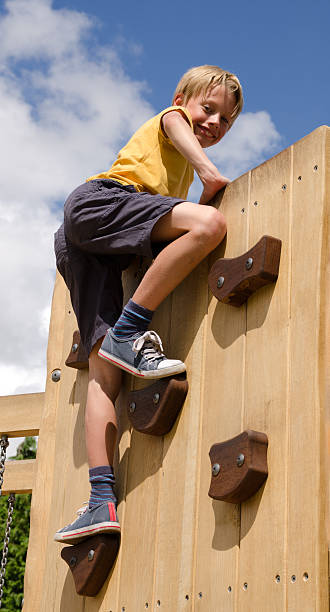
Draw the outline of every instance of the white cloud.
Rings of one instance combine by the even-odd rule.
[[[273,123],[269,114],[265,111],[261,111],[254,113],[246,113],[241,115],[236,121],[231,129],[222,141],[210,151],[210,157],[221,171],[222,174],[233,180],[262,161],[275,151],[280,141],[280,137]]]
[[[0,19],[0,120],[1,124],[0,159],[1,166],[0,189],[0,270],[1,286],[0,309],[0,333],[2,348],[0,360],[0,394],[35,391],[44,389],[46,349],[50,303],[54,279],[55,265],[53,251],[53,234],[61,221],[62,211],[55,203],[63,201],[70,191],[89,175],[108,168],[118,149],[137,127],[154,112],[143,98],[145,84],[130,80],[125,74],[113,49],[109,48],[96,49],[89,55],[85,39],[94,22],[84,14],[66,10],[53,10],[50,0],[11,0],[5,3],[6,12]]]
[[[1,129],[0,152],[1,173],[0,180],[0,333],[2,349],[0,359],[0,394],[37,391],[44,388],[49,307],[54,279],[53,233],[59,225],[63,213],[58,203],[63,202],[68,193],[88,176],[108,168],[120,147],[140,124],[153,114],[153,110],[144,98],[146,83],[134,81],[127,76],[113,47],[99,47],[88,39],[98,22],[81,12],[52,8],[52,0],[6,0],[5,11],[0,16],[0,115]],[[278,141],[278,135],[267,112],[243,115],[223,142],[212,155],[222,172],[233,178],[264,158]],[[126,41],[132,55],[141,54],[140,46]]]

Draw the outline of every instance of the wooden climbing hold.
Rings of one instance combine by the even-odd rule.
[[[277,280],[279,267],[281,248],[281,240],[266,235],[261,238],[257,244],[244,254],[238,257],[230,259],[222,258],[217,260],[211,268],[208,279],[210,288],[214,296],[220,301],[227,304],[238,307],[242,305],[250,296],[253,293],[262,287]]]
[[[127,405],[128,416],[133,427],[138,431],[147,434],[162,436],[169,432],[173,425],[184,403],[188,390],[188,384],[185,372],[173,377],[169,377],[157,380],[154,384],[139,390],[131,391],[128,397],[128,407]]]
[[[73,575],[76,590],[79,595],[90,596],[95,596],[102,587],[116,559],[120,544],[120,534],[102,534],[87,538],[78,544],[71,546],[66,546],[61,550],[61,555],[68,565]]]
[[[73,334],[72,346],[69,354],[65,362],[68,367],[79,369],[84,369],[88,368],[88,356],[86,351],[81,341],[80,334],[77,329]]]
[[[268,439],[265,433],[250,430],[246,430],[237,436],[222,443],[214,444],[211,448],[209,453],[212,470],[211,483],[209,491],[209,496],[215,499],[225,501],[232,503],[241,503],[256,493],[268,476],[267,459],[267,455]]]

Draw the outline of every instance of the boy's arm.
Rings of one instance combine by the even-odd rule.
[[[162,121],[164,130],[177,150],[189,161],[196,171],[203,185],[203,191],[199,203],[205,204],[222,188],[231,181],[227,178],[222,176],[214,164],[209,159],[192,131],[190,126],[181,113],[177,111],[171,111],[163,116]]]

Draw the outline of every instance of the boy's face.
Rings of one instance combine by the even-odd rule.
[[[195,135],[202,147],[205,148],[216,144],[221,140],[228,130],[231,124],[232,120],[231,116],[235,106],[236,102],[234,94],[228,90],[225,86],[220,85],[209,89],[207,92],[191,98],[187,103],[184,103],[184,99],[182,94],[178,94],[174,100],[174,105],[183,105],[188,109],[191,115]]]

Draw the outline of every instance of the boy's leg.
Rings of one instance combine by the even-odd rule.
[[[203,206],[187,202],[175,205],[172,211],[163,216],[154,226],[151,237],[154,242],[173,241],[162,250],[146,273],[130,301],[126,306],[113,329],[108,331],[99,353],[102,358],[135,375],[147,378],[158,378],[177,374],[185,370],[185,366],[180,360],[168,360],[163,353],[161,341],[155,332],[145,331],[153,312],[167,296],[224,238],[226,231],[226,225],[223,215],[213,207]]]
[[[147,271],[132,298],[134,302],[152,311],[156,309],[159,305],[171,292],[223,239],[226,233],[226,223],[222,214],[216,209],[210,206],[201,205],[185,202],[176,206],[155,224],[151,235],[153,242],[159,242],[172,240],[172,242],[161,251]]]
[[[117,367],[110,366],[98,358],[97,352],[101,344],[102,338],[93,348],[89,358],[89,377],[85,418],[85,431],[91,489],[89,504],[83,509],[78,518],[71,524],[55,533],[55,540],[61,542],[75,543],[97,533],[120,533],[120,527],[116,513],[116,499],[113,489],[115,481],[112,467],[117,435],[117,422],[114,404],[120,390],[122,373]]]

